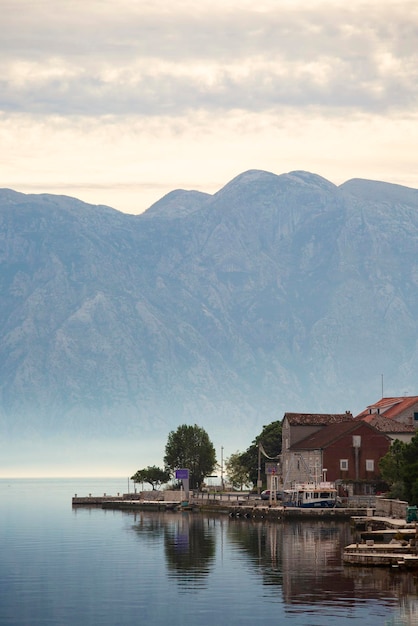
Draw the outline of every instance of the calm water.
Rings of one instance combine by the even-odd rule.
[[[71,498],[75,493],[81,495],[125,492],[127,481],[110,479],[18,480],[2,479],[0,483],[0,625],[122,625],[145,624],[152,626],[169,625],[229,626],[262,623],[302,626],[337,625],[418,625],[418,585],[413,575],[397,571],[348,568],[341,565],[341,550],[351,540],[349,526],[332,523],[297,523],[271,524],[188,513],[136,514],[82,508],[72,509]]]

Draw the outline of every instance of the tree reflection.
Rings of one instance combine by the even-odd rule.
[[[143,542],[160,544],[163,540],[168,573],[173,576],[184,589],[196,590],[197,587],[204,588],[204,582],[209,574],[215,558],[216,546],[216,524],[214,519],[193,514],[183,513],[147,513],[135,513],[135,523],[132,528],[140,535]]]
[[[133,527],[134,531],[141,535],[141,539],[146,542],[151,543],[159,541],[163,535],[166,524],[169,521],[168,514],[164,512],[165,513],[155,513],[151,515],[147,513],[135,513],[134,517],[135,523]]]
[[[211,519],[199,515],[183,513],[177,517],[177,523],[166,525],[164,540],[165,551],[169,572],[173,573],[180,584],[190,588],[203,587],[214,561],[216,544],[216,529]]]
[[[352,568],[344,565],[341,556],[345,546],[351,543],[351,529],[349,524],[332,521],[294,521],[287,523],[279,523],[260,520],[241,520],[206,516],[194,513],[171,513],[137,514],[133,528],[145,542],[158,545],[158,552],[166,561],[166,575],[175,581],[182,593],[186,593],[208,588],[208,577],[215,572],[216,558],[223,560],[226,555],[234,560],[224,566],[230,569],[231,563],[239,563],[239,567],[251,576],[255,573],[264,586],[265,597],[283,603],[287,611],[298,613],[316,606],[319,611],[335,610],[336,606],[355,615],[360,603],[367,601],[382,602],[385,607],[397,605],[400,598],[417,597],[413,577],[408,574],[385,569]],[[416,609],[408,605],[404,607],[405,613]],[[219,541],[219,555],[216,548]]]
[[[264,585],[275,585],[281,587],[283,582],[282,563],[282,542],[281,538],[282,524],[257,521],[232,521],[228,526],[228,539],[247,554],[249,558],[249,565],[253,567],[263,578]]]

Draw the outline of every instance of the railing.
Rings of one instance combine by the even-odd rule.
[[[372,495],[367,495],[363,496],[359,495],[349,496],[349,497],[340,499],[343,506],[349,508],[376,508],[376,496]]]
[[[194,500],[206,501],[229,502],[247,502],[251,499],[254,499],[256,496],[247,492],[221,493],[213,492],[193,492],[192,496]]]
[[[216,492],[199,492],[195,491],[190,494],[194,501],[211,502],[228,502],[233,503],[238,502],[248,502],[252,500],[260,500],[260,498],[257,494],[245,492],[222,493]],[[376,496],[372,495],[359,496],[354,496],[339,498],[339,502],[343,507],[352,508],[376,508]]]

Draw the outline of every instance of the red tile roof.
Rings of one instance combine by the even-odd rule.
[[[301,425],[325,425],[349,421],[353,420],[352,413],[348,411],[342,414],[322,414],[300,413],[285,413],[284,418],[286,418],[291,426]]]
[[[355,417],[361,419],[366,416],[372,414],[379,414],[392,419],[415,404],[418,404],[418,396],[405,396],[401,397],[391,397],[383,398],[369,406]]]
[[[388,433],[396,434],[409,433],[414,433],[417,431],[413,425],[402,424],[393,418],[388,418],[383,415],[375,414],[369,414],[359,420],[355,417],[355,421],[363,421],[371,425],[381,432]]]
[[[294,451],[303,449],[306,450],[316,450],[325,448],[343,436],[352,432],[354,433],[364,427],[376,430],[373,426],[371,426],[366,422],[352,420],[349,422],[347,421],[328,425],[313,434],[291,446],[290,450]],[[389,436],[381,432],[379,434],[389,440]]]

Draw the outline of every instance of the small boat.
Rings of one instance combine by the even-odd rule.
[[[333,483],[329,482],[313,482],[311,483],[303,483],[297,484],[292,488],[284,491],[283,505],[291,507],[312,508],[334,508],[337,504],[337,491]]]

